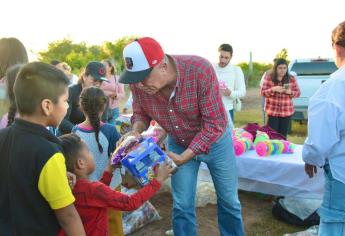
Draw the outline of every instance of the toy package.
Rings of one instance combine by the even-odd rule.
[[[157,166],[162,163],[167,162],[174,167],[174,174],[178,168],[176,164],[168,157],[154,141],[153,137],[139,138],[132,136],[128,136],[121,144],[114,153],[112,161],[114,165],[121,163],[129,172],[136,180],[141,186],[148,184],[153,177],[154,176],[154,172]]]

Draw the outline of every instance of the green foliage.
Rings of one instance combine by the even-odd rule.
[[[245,62],[242,62],[237,65],[241,67],[245,77],[247,87],[255,87],[259,86],[260,80],[265,71],[266,71],[272,68],[272,64],[262,63],[253,62],[253,70],[250,74],[249,68],[249,64]]]
[[[281,49],[281,50],[277,55],[276,53],[276,58],[282,58],[286,60],[288,60],[288,52],[286,48],[285,48]]]
[[[93,60],[100,61],[104,59],[113,59],[115,62],[117,71],[119,72],[123,70],[124,66],[122,56],[122,52],[124,47],[136,37],[132,36],[128,37],[123,37],[113,42],[106,41],[101,45],[86,45],[85,42],[75,43],[69,39],[64,39],[55,41],[48,44],[48,50],[39,52],[39,60],[44,62],[49,63],[53,60],[57,60],[68,63],[71,67],[74,73],[79,74],[81,68],[85,67],[88,62]]]

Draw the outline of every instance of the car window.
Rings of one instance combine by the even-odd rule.
[[[297,73],[297,75],[301,76],[312,75],[329,75],[335,71],[337,70],[337,68],[334,62],[324,61],[317,61],[313,62],[297,62],[293,64],[291,70]]]

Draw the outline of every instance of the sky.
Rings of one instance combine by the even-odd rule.
[[[46,49],[49,42],[66,38],[72,39],[76,43],[83,41],[90,45],[95,44],[101,44],[105,41],[114,41],[124,36],[149,36],[155,38],[161,45],[167,54],[191,54],[203,56],[213,62],[218,60],[217,47],[223,43],[230,43],[234,49],[232,63],[247,62],[251,51],[253,61],[269,63],[282,48],[287,48],[290,59],[323,57],[328,58],[333,56],[331,46],[331,33],[337,24],[345,20],[345,0],[299,0],[281,1],[263,0],[259,1],[241,0],[236,1],[210,0],[112,0],[77,0],[0,0],[1,9],[0,20],[0,37],[16,37],[23,42],[29,52],[31,60],[35,60],[37,52]]]

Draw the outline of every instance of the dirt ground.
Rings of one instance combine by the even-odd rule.
[[[289,226],[273,218],[271,214],[273,196],[270,196],[240,191],[239,196],[241,202],[243,219],[246,233],[247,236],[257,235],[255,236],[264,235],[271,236],[283,235],[283,233],[290,233],[299,231],[304,229]],[[163,236],[166,230],[171,229],[171,218],[172,198],[170,192],[165,192],[155,195],[151,201],[158,211],[162,219],[147,225],[141,229],[131,234],[131,236]],[[198,230],[199,236],[219,235],[217,220],[217,209],[216,205],[209,204],[204,207],[197,208],[198,226]]]

